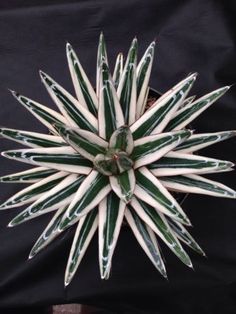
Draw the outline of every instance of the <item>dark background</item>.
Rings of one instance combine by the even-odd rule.
[[[125,1],[100,0],[74,1],[59,0],[51,1],[0,1],[0,125],[20,129],[47,132],[45,128],[18,103],[13,98],[6,88],[18,91],[55,109],[55,107],[41,83],[37,72],[41,68],[69,90],[73,91],[66,62],[65,49],[66,40],[73,45],[89,77],[95,83],[96,52],[99,33],[103,31],[106,39],[110,64],[114,64],[115,55],[120,51],[127,52],[131,40],[136,35],[139,41],[139,56],[143,53],[148,44],[156,37],[157,44],[151,82],[151,86],[163,92],[183,78],[190,72],[196,71],[200,74],[191,93],[201,95],[219,87],[236,82],[235,61],[236,57],[235,48],[236,35],[235,28],[235,8],[234,1],[129,0]],[[162,278],[149,261],[134,238],[129,229],[123,228],[113,260],[112,276],[109,281],[102,281],[99,276],[97,238],[94,238],[80,266],[75,278],[66,290],[63,286],[64,272],[74,231],[72,228],[31,261],[27,260],[30,249],[48,222],[52,214],[45,215],[12,229],[6,227],[9,221],[19,212],[20,208],[0,212],[0,308],[45,305],[63,303],[85,303],[108,308],[108,313],[199,313],[203,314],[236,313],[236,201],[191,194],[183,205],[194,226],[191,232],[207,254],[207,259],[198,256],[188,249],[194,265],[195,271],[188,269],[161,243],[166,260],[169,282]],[[194,122],[193,127],[200,132],[211,132],[236,128],[236,86]],[[204,150],[208,156],[236,161],[235,139]],[[0,157],[0,174],[4,175],[25,169],[30,166],[8,160]],[[20,189],[23,185],[9,184],[0,184],[0,197],[1,203]],[[236,176],[234,172],[210,176],[236,189]],[[1,139],[0,151],[21,147],[15,143]]]

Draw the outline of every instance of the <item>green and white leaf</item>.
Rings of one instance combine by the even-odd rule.
[[[59,136],[49,135],[33,132],[31,132],[19,130],[7,128],[0,128],[0,136],[17,142],[24,145],[35,148],[36,147],[56,147],[65,146],[66,144],[64,140],[60,137]]]
[[[150,78],[153,61],[155,45],[155,41],[153,41],[149,46],[145,52],[139,63],[137,67],[137,96],[136,115],[136,119],[138,119],[143,113],[145,109],[145,107],[146,101],[145,101],[147,93],[149,81]]]
[[[21,206],[28,203],[32,202],[40,198],[40,196],[44,195],[44,193],[50,190],[54,187],[60,182],[67,176],[67,173],[62,171],[51,175],[25,188],[15,194],[6,201],[0,205],[0,210],[10,208]]]
[[[226,170],[234,166],[232,162],[210,158],[205,157],[196,155],[180,153],[181,152],[168,152],[165,156],[153,163],[148,166],[151,171],[154,175],[159,177],[166,176],[171,176],[187,174],[196,174],[211,173],[216,172],[219,170]]]
[[[205,110],[218,99],[225,94],[225,92],[229,90],[230,86],[225,86],[205,95],[204,96],[185,106],[174,114],[167,126],[166,125],[165,131],[178,130],[182,129],[195,119]]]
[[[172,132],[153,135],[147,136],[135,141],[134,144],[134,148],[131,155],[131,159],[135,162],[134,167],[135,169],[145,165],[150,164],[154,162],[159,159],[177,146],[188,138],[191,134],[191,130],[182,130],[178,132]]]
[[[170,120],[173,115],[181,104],[191,88],[196,79],[196,74],[192,74],[185,79],[179,83],[173,88],[165,94],[160,97],[152,106],[152,107],[143,114],[131,127],[131,131],[135,140],[139,139],[142,137],[147,136],[153,133],[154,134],[162,132]]]
[[[175,150],[180,152],[187,153],[192,153],[206,147],[225,140],[230,138],[236,136],[236,131],[224,131],[222,132],[211,133],[195,134],[190,136],[187,140],[176,147]]]
[[[108,279],[111,267],[112,258],[116,245],[121,227],[123,221],[126,204],[121,201],[119,197],[117,197],[115,193],[111,191],[99,204],[99,218],[98,222],[99,238],[99,260],[101,279]]]
[[[110,148],[119,149],[123,151],[127,152],[127,154],[131,154],[133,150],[134,146],[134,143],[132,134],[129,127],[125,125],[118,128],[118,129],[114,131],[111,137],[109,142],[109,146]]]
[[[77,222],[82,216],[86,214],[99,204],[104,197],[110,192],[111,188],[108,177],[103,175],[95,170],[92,170],[91,172],[84,180],[73,199],[68,208],[59,227],[59,230],[63,230]]]
[[[67,120],[69,125],[77,127],[97,133],[98,127],[98,123],[97,118],[84,107],[70,94],[61,86],[45,73],[40,70],[40,75],[43,82],[49,94]]]
[[[69,66],[70,72],[72,79],[76,95],[79,102],[79,103],[92,113],[92,114],[96,116],[97,115],[98,101],[96,94],[86,74],[83,69],[75,52],[72,47],[68,42],[66,46],[68,64]]]
[[[147,168],[143,167],[135,171],[136,180],[136,184],[134,192],[137,198],[144,201],[157,210],[172,218],[177,220],[185,224],[190,225],[190,222],[186,215],[180,206],[174,198],[153,174],[147,169]]]
[[[79,221],[75,234],[70,252],[70,253],[67,264],[65,275],[65,279],[64,283],[66,287],[70,282],[71,282],[80,263],[92,238],[97,228],[98,224],[98,220],[97,209],[94,209],[94,210],[83,216]]]
[[[103,33],[101,32],[99,39],[98,49],[97,56],[97,61],[96,78],[96,89],[97,97],[99,97],[100,93],[101,83],[101,65],[104,63],[106,63],[108,67],[108,61],[106,49],[106,46]]]
[[[132,206],[141,219],[157,234],[172,251],[183,263],[192,268],[192,264],[190,258],[184,250],[176,237],[169,226],[164,216],[161,212],[157,211],[151,206],[144,202],[140,200],[138,201],[135,197],[131,203]]]
[[[115,88],[117,88],[119,84],[120,80],[123,70],[123,54],[121,53],[119,53],[117,57],[114,70],[113,75],[113,80]]]
[[[116,194],[123,202],[128,203],[131,199],[133,195],[135,187],[135,183],[136,183],[134,171],[135,170],[131,169],[127,171],[115,176],[109,176],[111,187],[112,189]]]
[[[179,109],[181,109],[187,105],[191,103],[195,100],[196,96],[197,95],[192,95],[194,96],[191,96],[185,99],[181,105],[180,105]]]
[[[54,133],[57,133],[52,125],[54,123],[67,123],[67,122],[66,118],[54,110],[51,109],[28,98],[14,91],[11,91],[14,97],[27,109],[43,124],[50,130]]]
[[[22,171],[16,173],[10,174],[0,177],[0,182],[13,183],[34,183],[51,175],[57,172],[57,170],[43,167],[37,167],[23,171]]]
[[[166,177],[161,177],[160,181],[166,188],[172,190],[185,193],[192,193],[209,195],[217,197],[236,198],[236,191],[220,183],[203,177],[198,175],[191,174],[187,175],[182,175]]]
[[[137,95],[136,77],[137,55],[137,39],[135,38],[132,42],[128,54],[127,58],[117,90],[117,94],[120,102],[124,117],[125,124],[130,125],[135,122],[136,107]]]
[[[155,235],[150,227],[141,219],[139,217],[136,213],[132,208],[127,208],[125,212],[125,216],[134,234],[134,235],[144,251],[147,255],[151,261],[161,274],[166,278],[167,278],[167,276],[165,266],[158,245]]]
[[[9,224],[10,227],[12,227],[31,219],[32,219],[41,215],[57,209],[70,203],[75,195],[75,194],[84,178],[83,176],[79,176],[75,174],[72,174],[67,176],[67,177],[46,193],[45,193],[38,199],[13,219]]]
[[[47,148],[37,148],[27,149],[9,150],[1,153],[4,157],[39,166],[41,166],[55,169],[68,172],[84,174],[88,174],[93,166],[91,162],[83,157],[75,151],[72,147],[64,146],[65,147]]]

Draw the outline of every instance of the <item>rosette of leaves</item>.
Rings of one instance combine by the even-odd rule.
[[[192,264],[181,243],[182,242],[204,256],[203,251],[186,229],[190,225],[190,221],[173,195],[172,191],[204,194],[218,197],[235,198],[236,194],[234,190],[220,183],[204,178],[204,174],[231,170],[234,163],[193,154],[203,148],[234,136],[236,131],[225,131],[213,133],[194,134],[187,126],[228,90],[229,86],[222,87],[197,99],[187,96],[196,79],[196,73],[189,75],[155,101],[151,107],[146,110],[147,99],[149,92],[149,80],[153,61],[155,42],[150,44],[140,61],[137,64],[137,39],[133,39],[125,63],[122,54],[118,55],[112,76],[109,68],[104,38],[101,33],[98,46],[97,63],[96,91],[92,86],[82,67],[76,54],[71,45],[67,43],[67,58],[76,96],[73,96],[47,74],[40,72],[41,79],[60,112],[56,111],[18,93],[12,92],[16,99],[50,130],[50,135],[2,127],[0,131],[1,136],[18,142],[29,148],[5,151],[1,154],[7,158],[31,164],[34,168],[0,177],[1,182],[31,183],[30,185],[8,199],[0,206],[2,210],[24,205],[27,207],[8,224],[12,227],[54,210],[54,215],[30,252],[30,259],[43,249],[67,228],[77,225],[65,273],[65,286],[70,283],[87,248],[94,234],[98,228],[100,277],[108,279],[111,269],[112,258],[123,221],[126,220],[138,242],[159,272],[166,278],[166,271],[158,242],[160,238],[182,262],[191,268]]]

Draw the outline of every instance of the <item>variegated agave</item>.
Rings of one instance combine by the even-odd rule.
[[[76,96],[72,96],[47,74],[40,72],[41,79],[61,112],[59,113],[15,92],[13,96],[51,131],[51,135],[5,128],[0,129],[2,136],[30,147],[29,149],[20,149],[1,152],[4,157],[32,164],[35,168],[1,177],[1,182],[23,182],[32,184],[14,195],[1,205],[1,210],[32,203],[8,224],[14,226],[54,210],[55,214],[30,252],[31,258],[71,225],[77,224],[76,230],[65,273],[65,285],[69,284],[97,228],[99,236],[99,261],[101,278],[108,278],[110,273],[112,257],[123,221],[126,220],[144,251],[161,274],[166,277],[166,269],[157,243],[156,234],[173,252],[182,262],[191,267],[191,260],[181,245],[179,239],[203,256],[205,254],[185,228],[191,223],[173,196],[172,191],[204,194],[221,197],[236,198],[236,192],[220,183],[204,178],[202,174],[231,170],[232,162],[203,157],[192,153],[205,147],[234,136],[235,131],[226,131],[214,133],[195,134],[185,127],[228,90],[228,86],[216,90],[196,100],[187,96],[196,78],[196,74],[191,74],[155,101],[151,107],[146,110],[147,99],[149,92],[149,81],[153,59],[155,42],[152,42],[137,66],[137,40],[133,39],[124,67],[122,53],[117,56],[113,77],[110,75],[104,38],[101,34],[98,47],[96,91],[92,87],[71,45],[67,44],[67,58]]]

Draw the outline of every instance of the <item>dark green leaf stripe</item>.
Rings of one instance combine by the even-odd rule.
[[[92,236],[96,230],[95,227],[97,223],[96,221],[97,215],[97,208],[95,208],[95,209],[91,211],[83,217],[81,219],[78,226],[77,231],[74,238],[71,250],[69,259],[68,260],[65,278],[65,285],[68,285],[72,279],[81,260]]]
[[[164,219],[164,217],[160,214],[152,207],[146,203],[140,200],[138,200],[142,208],[147,215],[154,224],[158,230],[158,234],[161,238],[164,241],[177,257],[179,257],[182,262],[187,265],[190,266],[192,265],[188,255],[187,255],[180,244],[168,227],[168,225]]]
[[[193,135],[188,139],[187,140],[176,147],[175,150],[183,150],[187,152],[192,152],[203,148],[219,142],[230,138],[236,135],[236,131],[225,131],[227,132],[210,133]]]
[[[42,79],[50,94],[54,100],[57,99],[56,103],[58,104],[58,101],[68,116],[76,125],[82,129],[88,130],[97,133],[97,129],[95,123],[93,125],[91,121],[95,121],[95,119],[93,115],[88,111],[80,105],[76,105],[76,100],[70,95],[58,84],[46,74],[41,71],[40,70],[40,75]]]
[[[110,176],[110,183],[113,190],[118,196],[120,199],[126,203],[128,203],[131,199],[132,198],[135,186],[135,177],[133,169],[128,170],[130,171],[126,171],[116,176]]]
[[[79,88],[80,89],[80,93],[76,93],[79,100],[81,104],[85,103],[89,111],[96,116],[97,114],[97,102],[95,105],[94,99],[91,94],[94,93],[95,98],[96,97],[95,92],[94,92],[92,87],[88,80],[88,79],[81,66],[78,59],[76,54],[72,47],[68,42],[67,45],[67,55],[69,63],[73,69],[71,67],[71,72],[73,80],[75,87]],[[75,85],[75,81],[76,79],[76,83]]]
[[[77,180],[66,186],[64,185],[63,184],[61,189],[52,194],[51,192],[48,197],[42,196],[43,200],[42,201],[38,200],[35,204],[33,204],[27,208],[18,215],[10,222],[9,226],[14,226],[24,222],[35,217],[39,215],[47,212],[47,209],[52,207],[56,205],[60,206],[59,204],[72,195],[76,192],[84,179],[84,176],[79,176]]]
[[[133,141],[132,134],[129,127],[124,125],[125,126],[122,126],[116,130],[114,132],[111,137],[109,144],[110,147],[112,148],[119,149],[119,150],[127,152],[129,154],[132,152],[134,144]]]
[[[230,87],[226,86],[215,91],[202,97],[201,98],[186,106],[178,112],[177,113],[170,121],[167,126],[166,125],[165,131],[171,131],[171,130],[183,128],[185,126],[197,117],[202,111],[206,109],[214,102],[224,94],[229,88]]]
[[[31,183],[36,182],[41,179],[48,177],[48,176],[57,172],[57,170],[44,168],[45,167],[39,167],[35,168],[12,174],[0,177],[0,182],[4,182],[11,183],[11,182],[16,183]]]
[[[205,254],[204,252],[198,244],[185,228],[179,223],[170,219],[169,217],[166,217],[168,223],[170,227],[174,232],[178,238],[182,241],[199,254],[205,256]]]
[[[134,210],[130,207],[126,211],[126,217],[135,236],[140,244],[148,255],[152,262],[162,275],[166,278],[167,278],[165,267],[160,252],[159,252],[157,243],[155,238],[151,236],[152,231],[150,229],[143,220],[139,218],[139,217]]]
[[[34,132],[30,132],[12,129],[4,128],[0,128],[0,136],[13,140],[22,144],[25,145],[32,147],[57,147],[64,146],[67,144],[59,137],[54,136],[50,135],[47,135]]]
[[[119,53],[117,57],[114,71],[113,76],[113,80],[115,88],[117,88],[119,84],[123,69],[123,54],[121,53]]]
[[[190,89],[192,86],[196,78],[196,75],[190,79],[186,81],[185,85],[178,89],[171,98],[167,97],[168,100],[160,106],[158,102],[156,106],[154,106],[149,110],[144,113],[142,117],[137,120],[131,127],[132,132],[134,140],[150,135],[168,116],[169,112],[173,109]]]

